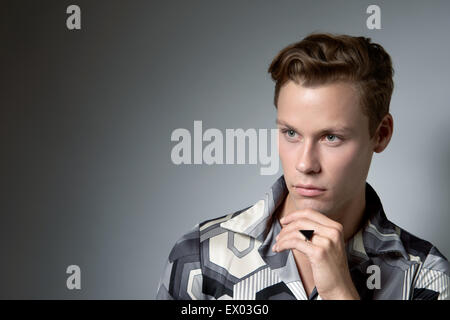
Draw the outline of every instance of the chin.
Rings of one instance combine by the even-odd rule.
[[[326,215],[330,211],[329,204],[326,203],[322,200],[318,198],[303,198],[301,199],[297,198],[294,200],[294,204],[296,208],[296,210],[311,209],[322,213]]]

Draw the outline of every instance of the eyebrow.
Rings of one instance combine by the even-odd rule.
[[[344,126],[340,127],[331,127],[325,128],[319,131],[319,135],[320,134],[331,132],[348,133],[354,132],[353,131],[351,128]],[[282,120],[278,119],[276,119],[275,123],[281,125],[283,125],[297,132],[301,131],[297,129],[294,126],[290,125],[286,122]]]

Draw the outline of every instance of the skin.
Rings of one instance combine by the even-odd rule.
[[[281,207],[279,216],[282,229],[273,248],[275,252],[286,250],[292,250],[308,295],[315,286],[322,299],[359,299],[358,293],[351,279],[346,257],[345,244],[359,229],[365,206],[365,184],[374,151],[380,153],[387,147],[393,132],[393,118],[389,113],[382,119],[373,138],[369,134],[369,119],[363,112],[359,102],[359,94],[350,83],[341,82],[312,87],[305,87],[290,80],[280,90],[277,106],[277,125],[279,129],[279,153],[286,183],[289,192]],[[300,195],[294,185],[310,184],[326,190],[323,194],[313,197]],[[304,236],[297,230],[302,229],[315,230],[311,241],[306,242]],[[350,131],[328,130],[324,129],[348,127]]]

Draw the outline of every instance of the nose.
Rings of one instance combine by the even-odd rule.
[[[312,173],[316,173],[320,172],[320,164],[316,152],[315,147],[312,141],[306,141],[300,148],[299,155],[298,159],[296,163],[296,169],[300,172],[306,174]]]

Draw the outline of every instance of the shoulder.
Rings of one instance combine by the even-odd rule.
[[[382,212],[371,219],[364,232],[364,246],[372,264],[377,265],[384,276],[381,280],[380,287],[383,289],[373,293],[377,299],[420,299],[424,300],[441,299],[448,299],[449,295],[450,269],[448,260],[431,242],[419,237],[389,221]]]
[[[174,245],[171,250],[159,282],[156,299],[161,300],[180,300],[197,299],[201,297],[198,294],[201,289],[201,280],[201,272],[198,241],[198,224],[181,236]]]
[[[225,215],[219,216],[214,218],[202,221],[186,232],[180,237],[178,239],[174,245],[169,255],[169,261],[173,262],[174,261],[191,256],[199,256],[201,243],[221,233],[227,232],[227,230],[221,227],[221,224],[230,220],[251,207],[252,206]]]
[[[178,239],[175,243],[169,255],[169,262],[173,262],[190,256],[194,256],[198,255],[199,247],[199,224],[197,224],[192,228],[186,232],[180,237]]]
[[[228,246],[228,241],[223,239],[222,235],[227,236],[228,231],[221,227],[221,223],[228,221],[248,208],[246,208],[235,212],[200,222],[180,237],[176,242],[170,252],[166,266],[162,277],[160,283],[157,295],[157,299],[215,299],[232,296],[231,286],[227,285],[227,273],[218,264],[222,263],[224,248]],[[219,259],[215,259],[218,255]]]
[[[416,262],[410,269],[409,272],[413,280],[411,294],[411,299],[418,300],[432,300],[437,299],[442,300],[450,299],[450,265],[448,259],[439,251],[437,247],[430,242],[420,238],[405,230],[401,230],[401,239],[406,251],[408,254],[411,262]]]
[[[447,258],[439,251],[437,247],[430,242],[419,237],[405,230],[400,228],[400,238],[405,249],[409,256],[410,260],[416,261],[422,264],[422,267],[432,269],[443,272],[450,276],[450,266]]]
[[[449,266],[447,258],[440,252],[434,244],[410,232],[387,219],[384,213],[375,217],[370,221],[368,230],[371,235],[370,246],[374,248],[382,253],[399,252],[404,260],[408,261],[407,265],[414,263],[420,263],[424,267],[435,268],[443,271],[449,274]]]

